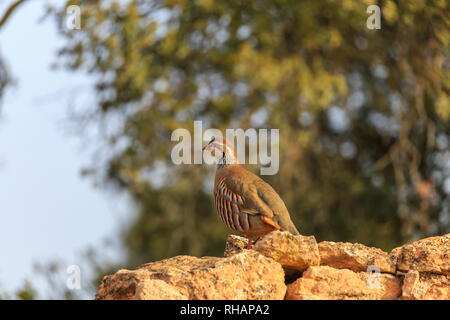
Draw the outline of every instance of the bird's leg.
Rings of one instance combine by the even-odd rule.
[[[257,244],[255,243],[263,237],[260,236],[258,237],[257,237],[253,243],[253,244]]]
[[[251,249],[252,247],[252,238],[250,237],[248,237],[248,242],[246,248],[247,249]]]

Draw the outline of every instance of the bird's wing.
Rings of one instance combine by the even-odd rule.
[[[274,189],[267,183],[259,177],[251,172],[238,167],[236,167],[232,173],[223,177],[221,186],[225,191],[225,193],[229,192],[232,200],[234,195],[238,195],[243,202],[239,207],[240,211],[254,215],[258,215],[264,223],[270,225],[276,229],[287,230],[294,234],[300,234],[292,222],[288,211],[283,201]]]
[[[275,216],[281,213],[288,212],[284,202],[275,190],[270,185],[260,178],[256,176],[254,183],[256,187],[258,196],[274,213]]]
[[[261,192],[258,188],[257,184],[255,184],[254,177],[259,178],[256,176],[247,176],[247,179],[242,179],[241,177],[233,175],[235,176],[229,176],[220,181],[218,185],[218,190],[230,201],[236,204],[238,204],[242,212],[255,215],[256,214],[262,215],[271,218],[274,216],[274,212],[265,200],[261,198],[260,193]]]
[[[231,205],[237,205],[240,212],[244,212],[248,214],[259,214],[260,212],[255,208],[251,205],[251,201],[249,201],[248,195],[243,193],[241,188],[236,188],[236,184],[228,182],[226,181],[230,179],[223,179],[217,184],[216,193],[217,191],[217,196],[223,198],[226,202],[230,202]]]

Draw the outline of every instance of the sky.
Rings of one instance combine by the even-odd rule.
[[[33,262],[43,263],[56,257],[70,264],[76,264],[80,254],[86,246],[98,246],[116,232],[130,212],[130,204],[126,198],[94,187],[93,181],[80,175],[81,169],[92,161],[92,154],[84,149],[81,139],[65,130],[69,103],[77,100],[77,88],[88,88],[92,80],[81,74],[75,75],[62,70],[56,71],[51,69],[51,64],[56,61],[56,51],[65,43],[58,34],[53,20],[49,19],[39,22],[44,12],[43,1],[31,1],[20,6],[0,32],[0,50],[16,83],[8,89],[1,106],[0,121],[0,291],[12,292],[22,285],[25,277],[33,281]],[[8,1],[0,1],[0,15],[4,12]],[[86,94],[86,90],[80,90],[80,95]],[[53,4],[59,1],[45,1]]]

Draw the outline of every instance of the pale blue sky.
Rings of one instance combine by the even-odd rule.
[[[32,265],[34,261],[44,262],[55,257],[63,259],[69,264],[77,264],[78,254],[88,245],[99,246],[106,237],[115,233],[131,211],[126,200],[93,187],[92,180],[80,177],[80,169],[91,162],[91,153],[85,150],[80,139],[64,131],[68,102],[89,100],[89,96],[79,99],[73,96],[78,88],[89,88],[89,79],[82,75],[74,75],[62,70],[58,71],[51,70],[50,66],[56,59],[56,51],[63,43],[51,18],[39,24],[38,20],[43,14],[43,2],[59,3],[56,1],[31,1],[20,7],[0,33],[0,49],[16,82],[15,86],[9,88],[3,102],[0,124],[0,290],[12,291],[22,284],[25,276],[33,280]],[[7,1],[0,1],[0,14],[4,12]],[[80,94],[89,94],[84,89]]]

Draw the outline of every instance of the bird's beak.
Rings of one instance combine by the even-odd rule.
[[[209,143],[202,148],[202,151],[206,151],[204,150],[208,151],[214,148],[214,143],[210,143],[212,142]]]

